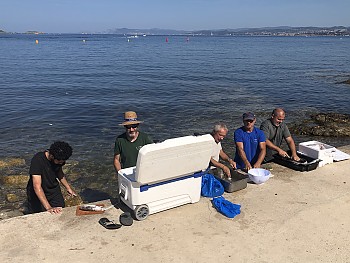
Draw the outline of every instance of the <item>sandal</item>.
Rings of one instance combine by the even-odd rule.
[[[131,226],[133,223],[133,219],[130,213],[128,212],[124,212],[126,213],[122,213],[119,218],[120,223],[125,226]]]
[[[99,221],[100,224],[107,229],[118,229],[123,225],[119,224],[116,224],[112,221],[108,220],[110,219],[105,218],[101,218]]]

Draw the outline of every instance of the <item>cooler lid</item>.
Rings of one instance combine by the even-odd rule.
[[[139,152],[136,166],[135,179],[138,182],[142,184],[146,184],[168,180],[174,178],[190,175],[196,172],[205,170],[209,164],[215,142],[213,138],[209,133],[205,135],[197,136],[188,136],[175,138],[166,140],[160,143],[149,144],[142,147]]]

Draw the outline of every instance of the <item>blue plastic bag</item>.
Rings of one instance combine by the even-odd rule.
[[[224,192],[224,188],[220,181],[218,180],[211,174],[205,173],[202,177],[201,195],[205,197],[214,197],[221,196]]]
[[[237,204],[234,204],[224,198],[225,197],[219,196],[221,197],[214,198],[212,201],[213,206],[217,209],[217,211],[230,218],[234,218],[236,215],[240,214],[240,211],[241,205]]]

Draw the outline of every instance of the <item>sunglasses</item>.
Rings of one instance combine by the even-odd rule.
[[[134,124],[130,125],[126,125],[124,126],[127,130],[128,129],[134,128],[134,129],[138,127],[140,125],[138,124]]]
[[[249,120],[244,120],[244,122],[248,122],[249,123],[254,122],[254,120],[251,120],[247,119]]]
[[[61,165],[65,165],[66,161],[67,160],[63,160],[55,159],[53,160],[56,161],[57,164]]]

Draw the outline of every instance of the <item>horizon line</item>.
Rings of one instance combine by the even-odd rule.
[[[350,26],[339,25],[327,26],[290,26],[283,25],[279,26],[273,26],[251,27],[228,28],[206,29],[197,29],[189,30],[181,29],[159,28],[155,27],[151,28],[131,28],[123,27],[111,29],[107,29],[103,31],[99,31],[91,32],[87,31],[73,32],[46,32],[38,30],[27,30],[22,32],[12,31],[4,31],[6,30],[0,28],[0,32],[1,31],[5,33],[20,33],[37,32],[41,34],[80,34],[84,33],[91,34],[111,34],[111,33],[107,31],[122,30],[137,30],[139,31],[144,30],[142,31],[149,30],[174,31],[183,32],[187,32],[187,33],[199,31],[211,31],[234,30],[240,30],[263,29],[276,29],[291,28],[289,29],[296,28],[323,28],[321,29],[330,28],[338,28],[336,27],[350,28]]]

